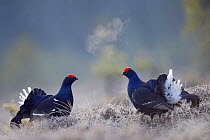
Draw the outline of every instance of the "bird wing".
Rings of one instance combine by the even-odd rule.
[[[65,103],[59,100],[58,100],[53,96],[50,97],[46,99],[41,102],[40,103],[34,110],[31,115],[32,115],[34,119],[34,117],[51,116],[61,116],[70,114],[71,110],[71,106],[70,103]]]
[[[41,114],[39,116],[47,115],[52,111],[50,110],[54,109],[53,98],[54,100],[53,96],[52,96],[48,98],[39,103],[39,105],[34,109],[33,114],[38,114],[36,115]]]
[[[173,107],[172,107],[165,102],[164,99],[163,99],[154,93],[151,89],[144,87],[140,87],[134,91],[132,95],[133,100],[136,104],[145,106],[146,107],[155,109],[166,110],[173,110]]]

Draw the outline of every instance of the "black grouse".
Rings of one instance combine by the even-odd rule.
[[[199,106],[199,104],[200,100],[198,96],[193,94],[190,94],[186,91],[184,89],[180,83],[180,80],[177,81],[173,78],[172,69],[169,70],[169,74],[168,75],[164,74],[159,75],[159,76],[156,81],[155,79],[150,80],[146,83],[141,80],[140,79],[134,70],[128,67],[129,68],[125,68],[123,74],[124,75],[129,78],[128,89],[128,94],[130,94],[131,96],[135,89],[139,88],[141,86],[146,84],[149,88],[151,90],[156,94],[164,98],[165,102],[166,102],[171,105],[175,105],[183,99],[187,99],[187,101],[191,101],[192,103],[192,105],[190,106],[194,107]],[[129,96],[130,98],[132,97],[130,96]]]
[[[145,83],[139,79],[138,75],[135,72],[135,71],[130,68],[125,68],[123,73],[121,74],[124,75],[129,79],[128,88],[127,87],[128,92],[128,95],[135,108],[140,112],[150,116],[152,120],[154,116],[154,115],[158,114],[159,116],[160,117],[162,113],[164,113],[170,110],[173,110],[173,107],[166,103],[165,99],[157,94],[151,89],[150,88],[149,84]]]
[[[14,126],[19,127],[21,123],[21,119],[26,118],[30,118],[30,121],[33,121],[34,119],[52,116],[58,116],[58,117],[62,116],[69,115],[73,106],[73,96],[71,87],[73,82],[79,79],[72,74],[70,74],[64,79],[59,92],[55,95],[48,95],[42,90],[37,88],[33,89],[25,99],[24,101],[20,102],[18,102],[22,104],[19,111],[13,119],[11,120],[10,125],[13,129]],[[20,99],[24,99],[21,93]]]

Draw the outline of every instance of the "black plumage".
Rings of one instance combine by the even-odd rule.
[[[173,107],[167,104],[165,100],[160,96],[154,92],[151,88],[153,86],[155,86],[156,81],[151,80],[149,83],[146,83],[140,80],[138,76],[135,71],[130,68],[125,68],[123,74],[124,75],[129,79],[127,90],[128,90],[128,95],[135,108],[140,112],[150,116],[152,120],[154,116],[154,115],[158,114],[160,117],[162,113],[165,113],[170,110],[173,110]]]
[[[149,90],[148,86],[143,85],[138,88],[132,93],[132,100],[135,102],[136,106],[135,106],[138,111],[147,115],[151,116],[151,120],[152,119],[154,115],[158,114],[160,116],[161,114],[166,112],[170,110],[173,110],[173,107],[166,103],[164,99],[156,94],[150,89]]]
[[[13,119],[11,120],[10,125],[13,129],[14,126],[19,127],[20,127],[21,119],[26,118],[30,118],[30,121],[40,118],[52,116],[58,116],[58,117],[62,116],[69,115],[73,106],[73,96],[71,86],[74,81],[79,80],[72,74],[67,76],[64,80],[62,84],[59,92],[55,95],[47,95],[43,90],[35,88],[35,89],[30,92],[23,105],[20,106],[20,110],[19,111]]]

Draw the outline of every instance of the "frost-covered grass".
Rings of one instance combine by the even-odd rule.
[[[153,123],[150,122],[150,117],[141,114],[136,112],[135,108],[126,99],[119,103],[114,103],[115,101],[110,102],[105,104],[94,107],[77,108],[75,107],[69,117],[51,118],[47,120],[44,120],[23,126],[21,130],[12,130],[7,126],[3,124],[0,128],[0,135],[1,139],[18,139],[22,140],[51,139],[66,139],[89,140],[99,140],[116,139],[120,140],[135,139],[139,140],[143,139],[147,139],[151,140],[156,139],[160,139],[171,140],[175,139],[180,140],[195,140],[199,139],[204,140],[210,140],[210,91],[209,86],[203,85],[189,88],[187,90],[188,92],[198,94],[201,98],[201,102],[200,107],[191,109],[189,104],[183,101],[181,107],[176,107],[174,111],[164,114],[162,118],[155,117]]]

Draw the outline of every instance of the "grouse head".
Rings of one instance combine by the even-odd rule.
[[[136,76],[136,74],[134,70],[132,68],[128,67],[126,68],[125,68],[122,74],[123,75],[124,75],[128,78],[130,78],[134,76]]]
[[[75,81],[79,79],[73,74],[68,75],[65,79],[64,78],[63,84],[68,85],[70,85]]]

